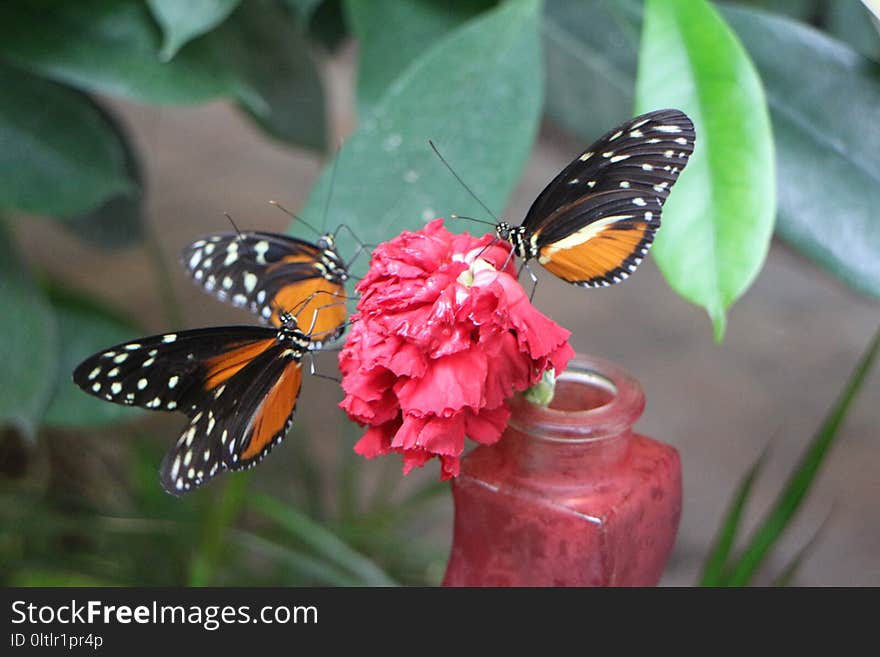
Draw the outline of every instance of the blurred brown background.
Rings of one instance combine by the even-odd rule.
[[[732,308],[725,344],[715,345],[707,316],[671,292],[650,259],[629,282],[607,290],[581,290],[543,274],[536,298],[537,306],[573,332],[574,348],[615,360],[635,375],[645,388],[648,404],[639,430],[676,446],[682,455],[685,480],[685,502],[678,542],[663,584],[692,585],[735,485],[764,448],[771,450],[746,520],[750,527],[776,493],[845,381],[880,318],[876,302],[858,296],[776,242],[765,267],[750,291]],[[313,156],[270,142],[229,106],[219,103],[195,108],[158,109],[114,102],[146,160],[149,226],[173,274],[174,292],[183,311],[185,327],[252,322],[248,314],[229,309],[196,290],[176,264],[178,249],[200,234],[229,228],[223,213],[230,212],[240,227],[284,231],[290,220],[265,202],[275,198],[294,210],[301,206],[324,163]],[[880,377],[875,373],[854,406],[809,500],[774,557],[778,565],[786,562],[832,512],[820,539],[802,567],[796,583],[804,585],[880,585]],[[44,269],[78,287],[93,290],[133,316],[149,331],[169,330],[162,311],[159,288],[148,254],[141,249],[110,253],[82,244],[48,222],[21,222],[16,226],[23,247]],[[517,222],[541,188],[583,144],[546,126],[508,210],[507,216]],[[298,423],[307,429],[316,448],[327,437],[326,459],[333,458],[338,423],[340,390],[331,382],[314,377],[305,384]],[[354,128],[353,98],[354,53],[349,51],[325,65],[336,136],[345,137]],[[451,539],[451,499],[447,495],[424,525],[443,554]],[[283,448],[261,466],[256,476],[283,478],[290,467]],[[437,478],[436,463],[409,479]],[[373,477],[389,476],[378,462],[366,465]],[[176,435],[177,417],[167,421],[169,443]],[[322,368],[333,368],[333,356],[323,356]]]

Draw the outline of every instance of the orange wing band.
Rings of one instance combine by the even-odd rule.
[[[240,457],[244,460],[252,459],[260,454],[284,428],[287,421],[295,408],[302,381],[302,373],[300,361],[291,360],[285,371],[268,393],[256,414],[252,424],[253,429],[246,449]]]
[[[205,361],[207,370],[206,375],[205,390],[212,390],[229,379],[255,358],[277,342],[274,337],[269,339],[249,343]]]
[[[540,262],[550,272],[569,282],[581,282],[604,277],[619,267],[622,267],[627,259],[635,254],[645,238],[647,225],[641,224],[622,229],[613,227],[604,229],[594,237],[572,247],[563,249],[554,248],[554,244],[549,244],[541,249]]]

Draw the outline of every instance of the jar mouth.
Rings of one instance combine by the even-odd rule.
[[[548,407],[536,405],[518,394],[510,401],[511,415],[509,424],[516,429],[547,441],[574,442],[588,442],[613,437],[630,428],[640,416],[644,408],[644,394],[638,381],[620,367],[601,358],[578,354],[572,359],[564,372],[557,376],[556,395]]]

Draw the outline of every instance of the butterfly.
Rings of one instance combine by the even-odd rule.
[[[327,337],[310,343],[309,349],[320,348],[325,342],[339,337],[344,330],[347,310],[343,304],[328,306],[322,293],[345,299],[344,286],[349,277],[348,267],[337,252],[333,233],[324,234],[314,243],[288,236],[269,232],[246,231],[214,234],[193,242],[182,251],[181,261],[190,276],[205,290],[221,300],[230,302],[235,306],[248,308],[265,322],[281,327],[280,309],[295,307],[305,299],[311,299],[302,309],[300,315],[318,317],[312,333]],[[324,307],[321,313],[315,313],[319,306]]]
[[[94,354],[78,365],[73,374],[73,381],[87,393],[110,402],[149,409],[184,413],[190,419],[180,437],[167,453],[160,467],[160,482],[168,493],[179,495],[199,487],[223,471],[250,468],[260,462],[284,437],[293,419],[302,381],[302,359],[314,345],[316,335],[301,329],[294,314],[282,310],[278,315],[280,327],[240,326],[202,328],[140,338]],[[299,306],[307,306],[314,299],[306,299]]]
[[[682,112],[675,109],[664,109],[637,116],[608,132],[592,144],[559,173],[536,198],[521,225],[514,227],[502,220],[495,225],[496,237],[510,243],[513,252],[527,262],[533,258],[562,280],[582,287],[603,287],[622,281],[635,271],[647,253],[660,226],[663,205],[693,151],[695,138],[694,123]]]

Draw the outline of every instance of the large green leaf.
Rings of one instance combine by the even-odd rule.
[[[653,250],[657,263],[670,285],[685,298],[705,308],[713,321],[717,341],[723,337],[727,308],[745,291],[760,270],[769,247],[776,210],[775,171],[770,121],[760,77],[737,38],[706,0],[646,0],[636,93],[636,113],[664,107],[678,107],[693,117],[697,132],[695,152],[664,208],[663,223]]]
[[[778,232],[784,239],[858,290],[880,297],[880,108],[880,66],[814,29],[786,19],[751,10],[727,8],[725,15],[751,52],[765,82],[776,135],[780,180]]]
[[[562,127],[575,133],[587,142],[596,138],[629,116],[634,104],[634,83],[637,69],[642,7],[640,0],[586,0],[577,4],[566,0],[548,0],[544,16],[542,32],[546,62],[547,95],[546,110],[549,116]]]
[[[228,23],[210,37],[226,43],[229,64],[239,80],[237,95],[242,106],[266,131],[281,139],[322,151],[327,143],[324,97],[320,76],[309,49],[306,35],[276,3],[251,1],[242,6]]]
[[[83,0],[61,3],[50,0],[7,0],[0,4],[0,56],[33,70],[90,91],[113,94],[144,102],[178,104],[197,103],[228,94],[236,86],[228,71],[224,42],[214,39],[200,39],[190,44],[170,63],[163,63],[158,56],[162,36],[144,3],[133,0]]]
[[[115,195],[130,190],[131,183],[124,169],[124,147],[120,136],[106,118],[88,99],[78,92],[14,68],[0,64],[0,85],[5,91],[0,96],[0,209],[14,209],[39,213],[68,215],[91,210]]]
[[[50,287],[49,296],[57,320],[59,351],[56,361],[56,377],[52,383],[53,395],[43,418],[45,424],[66,427],[94,427],[134,418],[139,414],[137,410],[98,399],[79,390],[72,380],[72,372],[83,359],[102,349],[130,339],[139,333],[134,326],[114,312],[85,297],[57,287]]]
[[[513,0],[464,24],[421,55],[389,88],[341,152],[330,211],[333,223],[347,222],[367,243],[385,240],[405,229],[417,229],[433,218],[455,212],[485,214],[445,169],[426,143],[432,137],[446,157],[492,209],[500,211],[519,176],[529,154],[539,121],[542,92],[540,45],[538,36],[539,2],[535,0]],[[305,214],[314,218],[321,218],[331,174],[328,170],[313,190]]]
[[[359,41],[359,61],[357,91],[358,99],[362,112],[378,101],[393,81],[416,59],[435,42],[466,21],[493,4],[492,0],[469,0],[453,3],[443,0],[347,0],[345,6],[350,25]]]
[[[178,0],[147,0],[150,9],[163,30],[164,40],[160,55],[163,60],[169,61],[185,43],[212,30],[225,20],[242,0],[189,0],[185,3]]]
[[[306,47],[306,39],[285,10],[273,2],[252,0],[240,7],[219,28],[188,43],[170,62],[163,62],[158,54],[162,37],[145,4],[131,0],[87,0],[77,3],[58,4],[40,0],[32,3],[15,0],[0,5],[0,56],[40,73],[90,91],[117,95],[148,103],[167,104],[197,103],[221,97],[234,98],[269,132],[285,140],[319,149],[325,145],[324,103],[319,75]]]
[[[0,308],[4,309],[0,315],[0,364],[0,425],[12,425],[32,437],[38,421],[50,396],[54,381],[57,351],[55,319],[46,300],[16,252],[11,236],[4,223],[0,220]]]
[[[880,328],[878,328],[847,383],[840,397],[829,412],[820,428],[809,444],[799,463],[777,498],[773,506],[756,530],[739,558],[731,567],[726,584],[730,586],[744,586],[752,580],[769,552],[799,509],[836,438],[849,409],[865,381],[875,362],[880,351]]]

